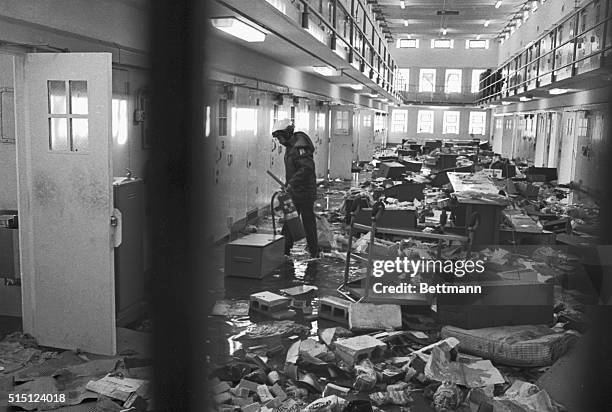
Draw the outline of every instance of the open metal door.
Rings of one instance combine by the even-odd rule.
[[[41,345],[69,349],[78,349],[99,354],[114,354],[116,350],[115,300],[112,212],[111,115],[112,83],[111,53],[42,53],[25,55],[16,66],[19,73],[15,87],[22,88],[23,138],[18,143],[18,162],[20,229],[22,252],[23,312],[24,331],[33,335]]]

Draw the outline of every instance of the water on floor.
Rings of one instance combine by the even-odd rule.
[[[311,302],[316,315],[316,305],[319,296],[337,295],[336,289],[343,283],[346,263],[341,254],[326,254],[318,259],[311,259],[305,249],[306,244],[303,240],[296,243],[291,255],[285,263],[261,280],[224,276],[224,245],[219,245],[215,250],[215,272],[211,274],[209,284],[216,300],[248,300],[251,294],[263,291],[269,291],[277,293],[282,289],[300,285],[312,285],[318,288]],[[210,339],[207,343],[209,360],[214,363],[223,363],[241,344],[234,338],[244,332],[247,327],[254,323],[248,316],[238,317],[228,317],[210,316],[208,335]],[[320,197],[315,204],[315,211],[329,218],[332,231],[341,232],[343,224],[338,214],[332,216],[332,212],[342,205],[344,191],[351,187],[356,187],[365,177],[355,174],[352,181],[333,182],[326,188],[319,188]],[[324,320],[308,320],[299,314],[294,320],[311,328],[311,334],[315,335],[320,323],[327,324]],[[353,279],[363,273],[365,267],[361,262],[350,261],[348,278]],[[258,223],[258,233],[272,233],[272,219],[268,216]],[[211,307],[214,302],[210,302]]]

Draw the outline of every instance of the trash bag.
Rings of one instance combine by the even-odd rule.
[[[329,223],[325,217],[318,215],[316,215],[318,242],[319,247],[325,251],[329,251],[333,249],[337,249],[338,247]]]

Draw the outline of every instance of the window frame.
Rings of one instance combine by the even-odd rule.
[[[394,109],[391,114],[391,133],[407,133],[408,117],[408,110],[404,109]],[[396,116],[402,114],[404,119],[399,120]]]
[[[480,135],[482,136],[486,134],[487,111],[470,111],[469,114],[469,119],[468,128],[469,134],[474,135]],[[483,122],[482,123],[482,133],[479,133],[475,132],[474,128],[477,127],[481,127],[479,126],[475,126],[474,118],[476,114],[482,115]],[[497,127],[497,122],[496,124],[496,129]]]
[[[450,69],[446,68],[445,73],[444,88],[445,94],[460,94],[462,91],[462,69]],[[449,85],[449,74],[458,74],[458,84],[453,86],[452,91]]]
[[[443,114],[443,123],[442,134],[457,134],[457,136],[460,132],[460,123],[461,113],[460,111],[452,110],[445,110]],[[456,130],[457,131],[453,132],[447,130],[450,125],[449,123],[449,119],[446,118],[451,116],[449,115],[453,115],[456,114]]]
[[[435,110],[418,110],[417,115],[417,134],[433,134],[434,130],[435,114]],[[431,125],[427,130],[423,130],[423,123],[424,125],[423,117],[426,113],[431,115],[431,120],[425,123]]]
[[[422,68],[421,68],[419,72],[419,86],[418,91],[421,93],[435,93],[436,81],[437,69],[433,68],[434,69]],[[426,75],[427,74],[433,74],[433,76],[431,84],[431,90],[424,90],[424,75]]]
[[[472,94],[475,94],[480,92],[480,75],[485,72],[486,72],[486,69],[472,69],[471,83],[471,87],[470,89]],[[476,84],[476,90],[473,89]],[[478,74],[475,79],[476,72]]]

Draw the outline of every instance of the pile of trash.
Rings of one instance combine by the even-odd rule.
[[[258,355],[245,348],[235,352],[231,361],[214,369],[209,382],[211,407],[219,411],[318,411],[339,411],[420,410],[443,411],[504,410],[554,412],[563,410],[546,392],[532,383],[506,375],[489,360],[463,352],[459,339],[449,337],[432,341],[432,337],[439,336],[438,332],[403,331],[374,332],[367,334],[358,334],[343,327],[319,329],[315,336],[297,338],[293,335],[293,341],[287,349],[270,356]],[[292,334],[291,321],[283,321],[288,334]]]
[[[140,357],[134,352],[127,356],[106,357],[88,354],[83,352],[51,350],[39,346],[34,338],[18,331],[5,337],[0,343],[0,393],[9,393],[17,395],[0,400],[0,406],[18,407],[22,410],[50,410],[87,403],[87,410],[94,412],[127,411],[150,411],[154,408],[150,382],[153,376],[150,361]]]

